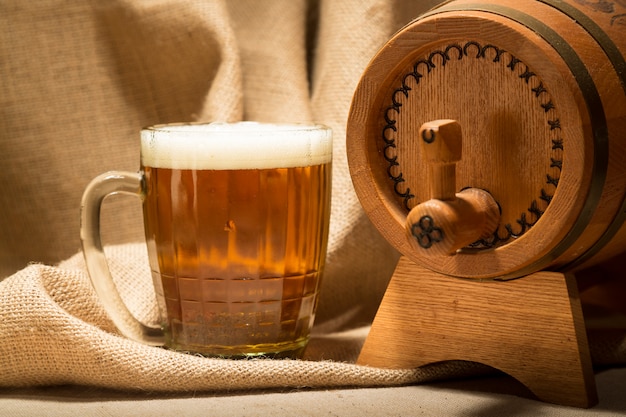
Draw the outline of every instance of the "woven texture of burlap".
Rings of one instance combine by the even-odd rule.
[[[368,0],[275,0],[199,1],[186,0],[38,1],[4,0],[0,6],[0,279],[0,354],[0,387],[75,384],[134,390],[174,391],[293,387],[380,386],[413,383],[486,371],[483,367],[459,361],[415,370],[381,370],[354,365],[356,358],[399,256],[377,233],[363,214],[352,187],[346,159],[345,127],[352,94],[368,61],[396,30],[438,1]],[[102,308],[90,284],[79,250],[79,208],[82,191],[93,176],[108,170],[137,170],[139,161],[138,129],[158,123],[215,120],[319,122],[334,128],[333,194],[329,250],[314,334],[303,360],[259,360],[237,361],[204,358],[142,345],[120,336]],[[131,310],[143,321],[153,321],[157,315],[145,250],[142,240],[141,211],[133,199],[112,197],[104,206],[102,231],[118,286]],[[620,334],[591,340],[596,363],[624,363],[626,339]]]
[[[83,267],[82,256],[77,255],[57,267],[31,265],[0,284],[0,303],[2,310],[0,361],[3,371],[0,375],[0,386],[19,386],[73,384],[91,385],[119,389],[162,391],[231,390],[257,388],[365,386],[403,384],[436,378],[446,375],[465,375],[480,368],[474,364],[451,363],[444,367],[413,370],[386,370],[353,365],[367,329],[314,335],[304,360],[226,360],[205,358],[144,345],[120,336],[99,303]],[[128,305],[138,318],[149,323],[156,319],[154,295],[144,247],[140,244],[127,244],[107,248],[116,282]]]

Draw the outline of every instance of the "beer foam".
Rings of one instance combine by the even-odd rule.
[[[214,169],[212,170],[287,168],[324,164],[330,162],[332,154],[332,131],[322,125],[279,124],[248,122],[231,123],[181,124],[158,125],[141,130],[141,165],[161,168],[182,169]]]

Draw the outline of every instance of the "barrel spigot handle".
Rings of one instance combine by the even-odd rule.
[[[488,239],[496,230],[500,220],[500,210],[498,204],[488,191],[476,188],[467,188],[460,192],[456,193],[456,164],[462,159],[462,133],[460,124],[454,120],[445,119],[427,122],[419,129],[420,152],[429,169],[429,200],[421,203],[414,207],[407,216],[406,226],[408,237],[415,249],[425,256],[453,255],[460,249],[481,239]]]

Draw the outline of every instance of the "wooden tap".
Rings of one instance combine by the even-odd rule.
[[[420,149],[422,157],[428,163],[429,169],[430,199],[414,207],[407,217],[406,230],[413,247],[424,254],[434,256],[453,255],[460,249],[478,240],[488,238],[495,232],[500,220],[500,211],[497,203],[487,191],[476,188],[468,188],[456,193],[456,164],[462,159],[462,133],[460,124],[454,120],[445,119],[428,122],[422,125],[419,131]]]

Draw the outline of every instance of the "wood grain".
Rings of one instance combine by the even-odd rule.
[[[597,402],[595,383],[580,303],[573,276],[550,272],[539,272],[522,279],[503,282],[480,282],[447,277],[414,264],[407,257],[401,257],[358,360],[358,364],[384,368],[409,369],[437,362],[452,360],[468,360],[488,365],[507,373],[525,385],[540,399],[547,402],[580,407],[589,407]]]

